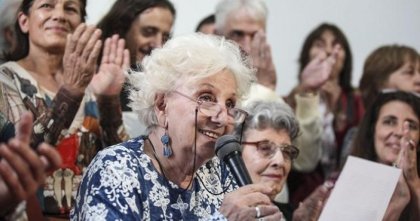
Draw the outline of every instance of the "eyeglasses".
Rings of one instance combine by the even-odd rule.
[[[297,158],[299,154],[299,150],[296,146],[287,144],[276,145],[275,143],[270,142],[266,140],[262,140],[264,141],[248,142],[242,142],[242,144],[251,145],[256,146],[257,150],[261,157],[265,158],[270,159],[276,154],[278,150],[280,150],[285,160],[291,161]]]
[[[200,100],[198,99],[196,100],[182,93],[177,91],[173,91],[173,92],[186,98],[192,101],[197,103],[197,106],[200,111],[200,112],[209,117],[217,116],[223,109],[223,107],[219,104],[215,102],[209,101]],[[243,122],[248,115],[249,114],[245,111],[238,108],[231,108],[227,107],[227,113],[230,118],[229,119],[229,123],[239,124]]]

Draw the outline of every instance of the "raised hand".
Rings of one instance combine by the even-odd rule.
[[[100,39],[101,34],[101,30],[96,28],[93,26],[88,26],[85,24],[80,24],[73,33],[68,35],[63,60],[63,80],[65,86],[80,93],[84,93],[85,89],[91,80],[96,69],[96,62],[100,53],[102,43]]]
[[[267,187],[263,184],[250,184],[252,185],[247,185],[225,195],[225,197],[221,206],[220,211],[228,220],[251,220],[253,221],[259,218],[263,218],[265,220],[279,220],[282,218],[282,214],[279,210],[278,207],[272,204],[268,194],[272,194],[272,189]]]
[[[336,44],[332,52],[329,56],[324,52],[318,53],[316,57],[309,62],[304,69],[301,74],[301,84],[299,85],[301,92],[308,91],[317,91],[327,82],[331,75],[333,70],[334,65],[336,62],[341,46]]]
[[[125,73],[129,67],[130,59],[129,53],[128,49],[124,49],[125,47],[125,43],[124,39],[119,39],[119,35],[115,35],[110,38],[106,38],[102,58],[98,73],[94,76],[90,84],[91,88],[92,88],[94,93],[98,95],[115,95],[119,94],[125,81]]]
[[[274,64],[272,58],[271,48],[266,39],[266,35],[264,31],[259,30],[255,35],[252,41],[251,46],[250,56],[252,61],[253,66],[257,69],[257,78],[259,83],[271,89],[275,90],[276,86],[276,72]]]
[[[410,187],[415,187],[416,185],[420,185],[420,180],[418,175],[417,162],[417,154],[418,140],[417,142],[411,137],[410,132],[410,122],[405,121],[403,125],[403,134],[400,143],[401,149],[396,164],[398,167],[402,169],[404,177]]]
[[[307,197],[304,201],[300,203],[299,207],[294,211],[293,216],[293,220],[298,221],[314,221],[318,220],[324,205],[329,196],[334,185],[332,182],[327,181],[322,185],[318,186],[311,194],[311,195]]]
[[[405,121],[403,125],[403,130],[400,145],[401,148],[397,158],[393,165],[403,170],[399,180],[387,209],[384,219],[385,221],[392,220],[398,220],[405,209],[410,204],[410,220],[418,220],[420,217],[420,183],[417,171],[417,155],[418,137],[417,141],[413,140],[410,133],[410,122]]]
[[[0,144],[0,205],[8,206],[11,204],[16,204],[34,194],[36,191],[44,182],[47,172],[54,170],[61,164],[61,159],[57,151],[52,147],[46,144],[41,144],[37,150],[38,155],[29,145],[32,129],[32,115],[28,112],[23,114],[19,123],[16,129],[16,137],[10,140],[8,144]]]

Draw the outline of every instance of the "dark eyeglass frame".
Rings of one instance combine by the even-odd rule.
[[[223,111],[223,107],[218,103],[210,101],[206,101],[195,99],[178,91],[174,90],[173,93],[175,93],[184,97],[196,103],[197,107],[200,111],[202,113],[209,117],[210,117],[214,116],[208,113],[204,112],[203,111],[203,107],[210,111],[214,111],[208,109],[213,107],[218,106],[219,110],[218,112]],[[237,108],[230,108],[226,107],[227,112],[227,116],[231,117],[233,119],[231,123],[239,124],[244,122],[248,114],[247,112],[241,109]],[[236,119],[235,114],[235,113],[239,113],[240,115],[239,119]],[[207,107],[204,106],[207,105]]]
[[[263,144],[268,144],[275,147],[276,148],[272,148],[273,151],[267,156],[260,155],[263,157],[269,159],[273,158],[276,152],[277,152],[279,148],[282,154],[285,159],[290,159],[290,161],[291,161],[295,160],[298,156],[300,151],[299,150],[296,146],[287,144],[284,144],[278,145],[274,143],[267,140],[263,140],[259,141],[251,142],[244,141],[240,144],[245,145],[249,145],[254,146],[256,147],[258,152],[261,153],[260,149],[260,145]],[[286,155],[285,152],[287,150],[289,151]]]

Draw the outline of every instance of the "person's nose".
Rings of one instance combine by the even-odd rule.
[[[152,40],[151,44],[153,48],[161,48],[163,46],[164,42],[163,35],[162,33],[157,33],[159,34],[156,34]]]
[[[334,49],[334,46],[331,44],[326,44],[325,51],[328,57],[329,56],[332,54],[332,53]]]
[[[284,166],[286,162],[285,162],[286,160],[285,155],[284,157],[282,150],[281,152],[280,148],[276,148],[276,152],[274,154],[271,159],[271,165],[275,167],[282,167]]]
[[[251,50],[252,46],[251,47],[252,41],[252,36],[246,35],[244,37],[239,43],[241,47],[248,55],[251,54]]]
[[[54,10],[52,12],[53,19],[59,21],[64,21],[65,19],[65,11],[64,6],[58,5],[57,4],[54,8]]]
[[[399,125],[397,125],[392,132],[394,136],[398,137],[396,138],[401,138],[403,135],[403,124]]]
[[[219,106],[218,113],[216,114],[212,117],[212,121],[216,123],[221,126],[226,125],[229,123],[229,116],[227,110],[227,108],[222,105],[218,104],[217,105]]]

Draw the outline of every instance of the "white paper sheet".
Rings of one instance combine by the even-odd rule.
[[[319,221],[380,221],[382,220],[401,173],[401,169],[350,156],[347,161],[323,210],[320,217]]]

